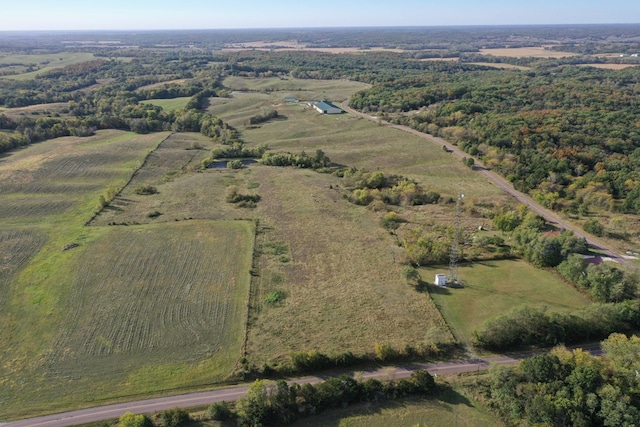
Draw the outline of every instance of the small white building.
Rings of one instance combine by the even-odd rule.
[[[446,275],[444,274],[436,274],[434,284],[438,286],[446,286]]]
[[[323,114],[342,114],[344,111],[340,108],[329,102],[325,100],[322,101],[317,103],[313,105],[313,108],[317,110],[319,112]]]

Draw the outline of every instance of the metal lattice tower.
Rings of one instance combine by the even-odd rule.
[[[458,270],[459,252],[459,236],[461,212],[461,201],[465,194],[458,193],[454,226],[454,234],[453,236],[450,254],[449,273],[447,280],[448,283],[453,284],[460,283]]]

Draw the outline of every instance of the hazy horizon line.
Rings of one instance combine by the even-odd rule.
[[[254,30],[271,31],[294,30],[325,30],[372,29],[417,29],[440,28],[489,28],[546,27],[589,26],[629,26],[640,25],[640,22],[612,22],[608,23],[563,23],[543,24],[539,23],[535,24],[459,24],[437,25],[402,25],[340,26],[298,27],[293,26],[279,27],[247,27],[225,28],[147,28],[113,29],[106,28],[100,29],[33,29],[11,30],[0,30],[0,33],[57,33],[72,32],[76,33],[117,32],[123,33],[128,32],[180,32],[229,31],[249,31]]]

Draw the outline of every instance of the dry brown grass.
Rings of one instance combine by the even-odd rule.
[[[139,87],[137,90],[141,90],[150,89],[158,87],[163,87],[166,85],[182,85],[188,81],[190,80],[188,79],[185,78],[181,79],[177,79],[159,82]]]
[[[286,41],[275,41],[271,42],[261,41],[257,41],[245,43],[233,43],[226,46],[222,51],[229,52],[237,52],[247,50],[276,51],[310,51],[332,53],[336,54],[345,53],[352,53],[374,51],[392,52],[401,53],[406,51],[402,49],[392,49],[381,47],[373,47],[365,49],[356,47],[318,48],[310,47],[304,43],[299,43],[293,39]]]
[[[578,64],[578,66],[589,67],[612,70],[620,70],[632,67],[636,67],[640,66],[640,64],[615,64],[611,63],[613,64]]]
[[[420,59],[420,61],[427,62],[445,61],[450,62],[458,62],[460,58],[456,57],[451,57],[449,58],[428,58]]]
[[[351,351],[355,353],[371,352],[376,342],[389,343],[400,349],[407,343],[416,344],[425,341],[427,330],[442,340],[450,339],[450,333],[428,295],[418,293],[402,279],[399,249],[395,238],[381,227],[379,215],[366,208],[353,205],[341,197],[341,192],[329,187],[336,184],[336,177],[303,170],[291,169],[282,170],[262,167],[255,169],[257,180],[262,183],[259,192],[263,198],[258,209],[263,224],[273,228],[264,235],[265,242],[284,242],[288,248],[288,262],[279,262],[274,256],[261,259],[258,305],[251,322],[248,350],[251,360],[257,362],[285,357],[293,351],[316,349],[326,352]],[[287,297],[280,306],[270,306],[263,301],[267,293],[276,290],[284,291]]]
[[[522,48],[502,48],[480,49],[480,54],[487,55],[500,56],[521,58],[523,57],[546,58],[559,58],[572,56],[576,56],[578,54],[567,52],[562,52],[550,50],[543,47],[524,47]]]
[[[475,62],[474,65],[488,66],[489,67],[501,69],[510,69],[525,70],[529,70],[530,68],[531,67],[527,67],[510,64],[504,63],[500,63],[480,62]]]
[[[39,104],[22,107],[10,108],[0,107],[0,113],[4,114],[8,117],[15,119],[17,119],[21,116],[28,115],[36,117],[40,115],[44,115],[59,114],[69,106],[66,102],[61,102],[59,103],[53,103]]]

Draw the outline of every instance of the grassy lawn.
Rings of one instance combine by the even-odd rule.
[[[142,103],[146,103],[162,107],[164,111],[170,112],[172,111],[179,110],[184,108],[191,98],[189,97],[177,97],[179,98],[167,99],[153,99],[145,101],[142,101]]]
[[[327,412],[315,417],[307,418],[291,425],[295,427],[307,426],[312,427],[381,427],[392,426],[405,427],[428,426],[446,426],[477,427],[493,425],[500,425],[499,420],[495,419],[485,408],[456,391],[450,391],[436,399],[411,399],[395,402],[390,402],[378,405],[366,405]]]
[[[473,331],[477,329],[487,320],[523,304],[535,306],[545,306],[552,310],[567,310],[579,308],[590,303],[589,299],[565,283],[557,276],[545,270],[538,269],[521,260],[504,260],[500,261],[477,262],[470,265],[460,265],[459,274],[464,283],[464,288],[439,288],[434,285],[429,285],[429,292],[458,339],[469,343]],[[420,272],[423,280],[428,283],[433,283],[435,273],[447,273],[448,267],[438,267],[421,268]]]

